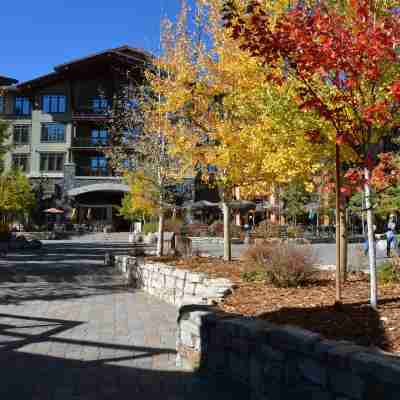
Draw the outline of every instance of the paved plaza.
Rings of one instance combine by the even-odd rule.
[[[20,252],[0,259],[0,367],[1,373],[0,398],[16,400],[113,399],[218,399],[246,399],[247,395],[223,381],[212,380],[175,367],[175,341],[177,309],[142,292],[131,289],[109,268],[103,266],[104,252],[125,253],[127,244],[60,242],[46,242],[41,251],[34,253]]]

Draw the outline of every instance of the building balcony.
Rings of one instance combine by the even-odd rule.
[[[103,167],[105,168],[97,168],[81,166],[77,166],[76,169],[76,176],[83,177],[112,177],[114,176],[113,172],[111,168]]]
[[[72,111],[72,117],[73,121],[86,121],[103,122],[108,120],[109,119],[108,110],[104,108],[85,107],[81,107]]]
[[[94,149],[108,147],[109,145],[109,140],[105,138],[82,137],[76,137],[78,138],[73,138],[71,147],[73,148],[88,149]]]

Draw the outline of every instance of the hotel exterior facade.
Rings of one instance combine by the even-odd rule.
[[[11,78],[0,77],[0,118],[8,122],[10,131],[9,142],[10,150],[5,156],[4,169],[19,168],[29,177],[34,188],[41,184],[49,205],[63,206],[72,202],[78,211],[78,220],[84,220],[90,208],[91,218],[109,225],[120,221],[114,205],[119,205],[124,194],[128,189],[110,167],[100,148],[108,145],[107,110],[112,103],[114,96],[121,86],[121,71],[134,71],[134,79],[129,84],[139,84],[143,82],[145,70],[151,62],[152,56],[144,51],[126,46],[122,46],[57,66],[52,73],[21,83]]]

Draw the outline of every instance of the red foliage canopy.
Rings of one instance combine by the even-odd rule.
[[[240,42],[242,49],[246,50],[269,66],[280,66],[287,76],[291,74],[303,83],[298,93],[302,109],[311,109],[318,112],[320,116],[330,121],[336,130],[338,145],[345,143],[357,149],[364,161],[369,151],[368,147],[372,139],[371,129],[390,128],[399,109],[400,97],[400,76],[391,69],[395,63],[399,63],[398,49],[400,44],[400,28],[399,17],[394,14],[376,15],[372,0],[351,0],[345,14],[321,2],[313,8],[307,8],[300,3],[283,15],[273,25],[272,18],[264,9],[261,1],[252,1],[245,15],[239,15],[232,4],[227,4],[225,11],[226,26],[232,29],[232,36]],[[331,90],[328,98],[319,92],[315,82],[316,78]],[[275,79],[271,73],[270,79]]]

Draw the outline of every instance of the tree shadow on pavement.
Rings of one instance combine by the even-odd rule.
[[[174,349],[155,348],[70,338],[65,336],[68,330],[81,326],[84,322],[31,317],[9,314],[0,314],[0,368],[2,372],[0,391],[0,398],[22,400],[62,400],[66,399],[95,400],[117,399],[121,400],[137,398],[146,400],[159,399],[189,399],[194,400],[207,398],[223,400],[234,399],[247,400],[248,394],[240,387],[234,386],[229,382],[179,370],[173,367]],[[57,353],[55,345],[74,345],[75,353],[67,354]],[[38,334],[32,334],[32,328],[39,329]],[[147,358],[146,368],[140,365]],[[25,328],[30,328],[30,333],[24,333]]]
[[[130,290],[120,275],[112,268],[104,266],[104,253],[125,254],[129,251],[129,245],[125,244],[79,243],[75,242],[67,243],[55,243],[46,244],[41,251],[24,251],[8,254],[6,258],[0,259],[0,304],[17,304],[24,301],[39,300],[58,300],[79,298],[102,294],[108,294]]]

